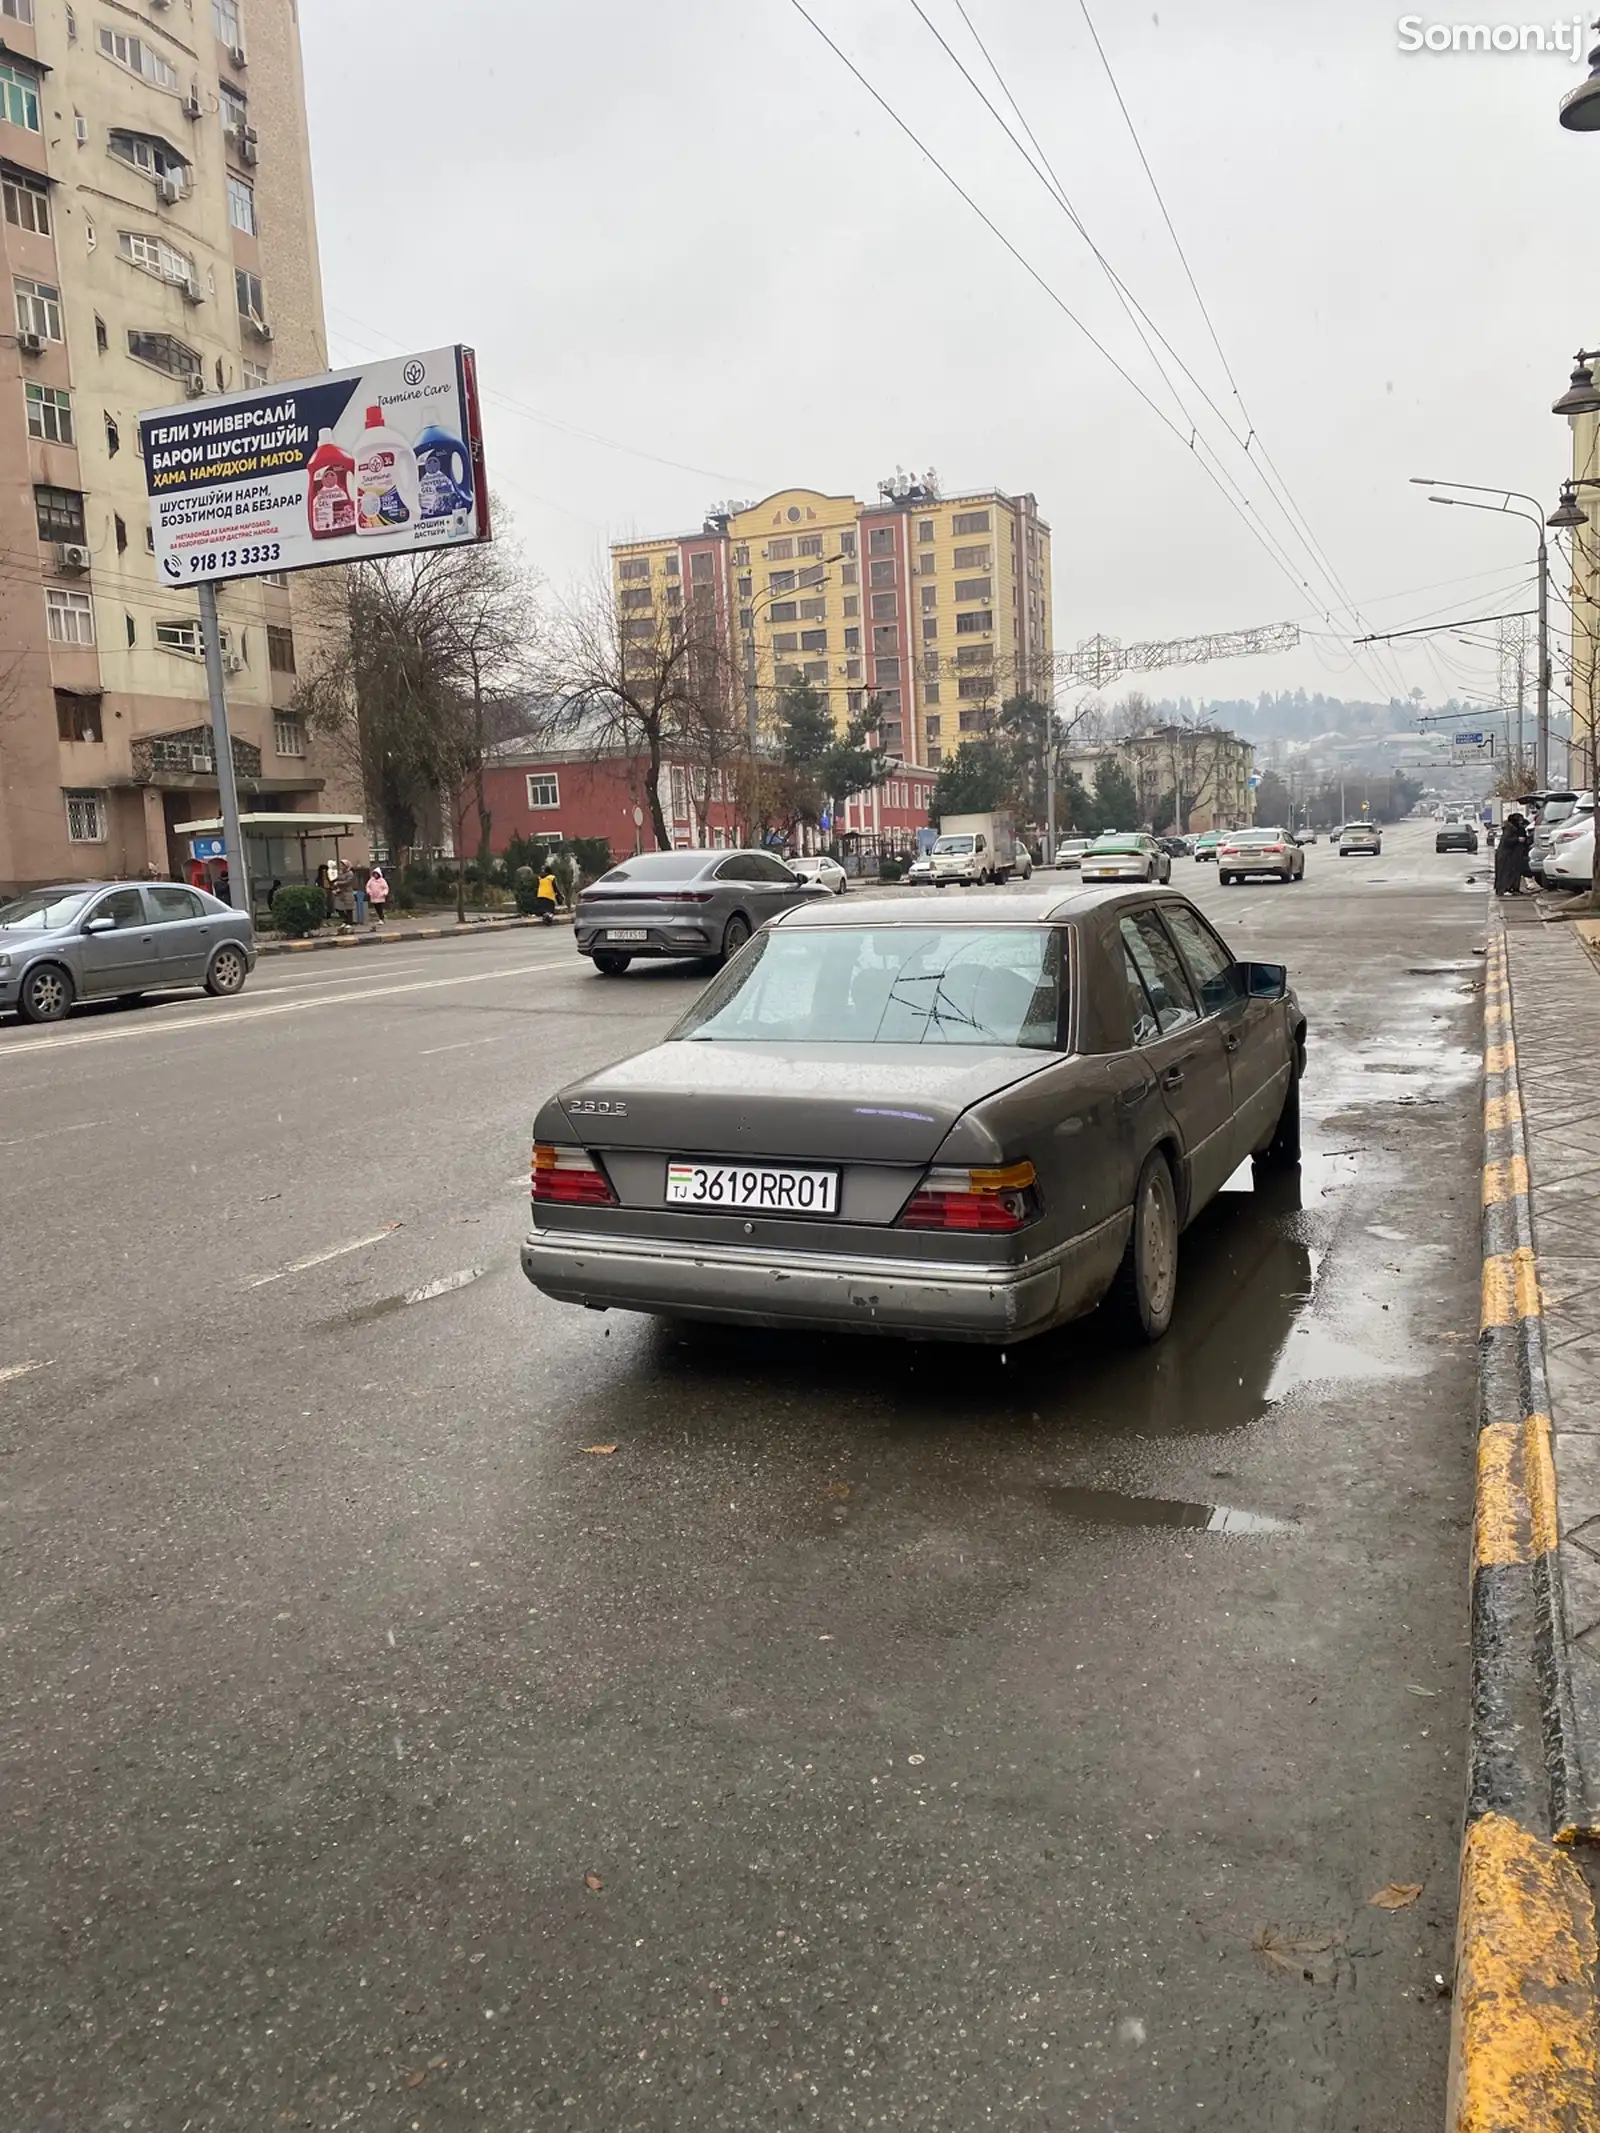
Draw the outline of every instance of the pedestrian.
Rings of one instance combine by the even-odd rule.
[[[1495,855],[1494,886],[1496,896],[1519,895],[1526,872],[1531,840],[1525,819],[1520,811],[1513,811],[1506,819]]]
[[[270,910],[277,894],[282,886],[281,878],[274,876],[271,881],[268,889],[266,901],[268,910]]]
[[[390,886],[380,865],[374,864],[367,879],[365,894],[372,911],[375,922],[382,925],[385,918],[385,908],[390,892]]]
[[[231,905],[230,882],[230,872],[226,861],[219,862],[216,894],[221,902]]]
[[[549,861],[546,859],[539,873],[536,889],[536,911],[544,925],[553,925],[556,911],[559,905],[559,894],[558,885]]]
[[[323,899],[325,917],[331,919],[335,916],[332,878],[328,863],[322,862],[317,869],[314,883]]]

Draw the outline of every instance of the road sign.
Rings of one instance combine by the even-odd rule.
[[[158,577],[168,586],[213,582],[348,561],[363,561],[488,538],[489,518],[474,352],[459,345],[235,394],[209,395],[140,415],[140,436]]]
[[[1455,745],[1462,746],[1472,745],[1476,746],[1482,744],[1485,738],[1483,731],[1458,731],[1451,736]]]
[[[226,856],[226,843],[223,837],[202,836],[191,838],[190,843],[191,856],[198,861],[223,860]]]

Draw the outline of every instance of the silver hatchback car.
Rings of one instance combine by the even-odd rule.
[[[802,904],[832,900],[832,890],[817,881],[806,881],[773,853],[757,849],[725,851],[690,849],[637,855],[618,864],[579,894],[573,934],[578,953],[591,958],[601,975],[621,976],[636,957],[727,960],[772,919]]]
[[[98,883],[50,886],[0,904],[0,1012],[15,1010],[29,1023],[61,1020],[77,1001],[109,997],[131,1005],[147,991],[199,984],[215,996],[239,993],[257,958],[251,917],[202,891],[174,883]]]

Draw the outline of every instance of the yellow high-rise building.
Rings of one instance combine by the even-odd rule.
[[[747,714],[753,698],[759,716],[783,687],[805,681],[826,694],[839,727],[877,701],[879,743],[904,762],[936,765],[964,739],[988,729],[1003,699],[1025,691],[1049,702],[1053,693],[1050,534],[1033,497],[990,490],[943,496],[933,482],[902,478],[881,487],[877,504],[796,487],[708,517],[699,533],[617,543],[612,549],[614,584],[623,639],[653,637],[665,616],[680,614],[725,649],[728,694]]]

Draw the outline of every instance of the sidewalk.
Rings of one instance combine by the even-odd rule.
[[[293,941],[272,938],[258,939],[257,952],[260,957],[371,947],[388,944],[458,938],[541,926],[544,922],[539,917],[475,918],[460,924],[453,919],[427,924],[386,923]],[[571,912],[557,911],[555,924],[571,923]]]

